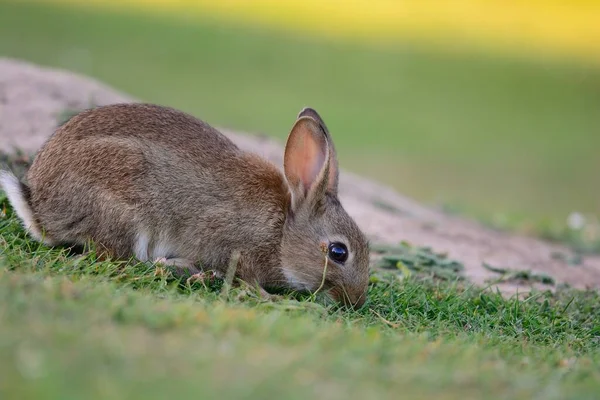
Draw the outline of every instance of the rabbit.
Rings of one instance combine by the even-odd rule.
[[[266,295],[275,288],[314,292],[320,289],[335,301],[357,308],[365,303],[369,278],[369,243],[364,234],[342,206],[338,197],[338,161],[329,131],[316,110],[306,107],[298,115],[285,144],[283,170],[257,155],[243,151],[215,128],[190,115],[172,108],[152,104],[128,103],[103,106],[83,111],[59,127],[38,152],[23,182],[7,171],[0,172],[0,184],[30,237],[49,246],[64,245],[80,246],[92,241],[102,253],[112,258],[164,264],[174,268],[177,274],[198,274],[208,270],[225,273],[233,252],[240,254],[235,277],[260,288]]]

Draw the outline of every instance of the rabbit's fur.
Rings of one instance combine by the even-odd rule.
[[[60,126],[38,153],[27,175],[27,184],[21,182],[9,172],[3,171],[0,180],[9,200],[32,237],[49,245],[79,245],[91,240],[109,256],[119,259],[127,259],[133,256],[142,261],[165,260],[180,272],[198,273],[202,269],[224,272],[232,253],[238,251],[241,255],[236,273],[240,279],[263,288],[287,288],[314,291],[322,285],[326,258],[327,265],[323,288],[335,299],[351,305],[362,305],[365,300],[368,281],[369,250],[366,238],[339,202],[337,195],[338,169],[336,154],[328,130],[317,112],[307,107],[298,116],[287,141],[283,173],[273,164],[254,154],[243,152],[231,141],[211,126],[185,113],[161,106],[145,104],[117,104],[84,111]],[[341,264],[326,255],[331,242],[343,242],[349,250],[349,258]]]

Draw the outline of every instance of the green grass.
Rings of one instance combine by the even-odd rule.
[[[600,388],[600,297],[598,293],[559,289],[556,294],[541,291],[521,299],[506,299],[496,293],[475,287],[463,280],[439,281],[419,272],[401,280],[397,274],[374,270],[367,303],[360,311],[345,310],[301,296],[287,296],[276,302],[262,300],[243,286],[226,292],[218,282],[207,285],[177,281],[166,270],[159,274],[146,265],[97,261],[93,252],[69,255],[65,249],[49,249],[28,239],[3,198],[1,206],[7,211],[0,225],[0,398],[68,399],[197,397],[261,399],[267,397],[298,399],[317,396],[331,398],[421,398],[462,399],[487,397],[513,399],[594,398]],[[427,256],[441,267],[449,260]]]
[[[393,185],[402,192],[429,202],[460,204],[471,214],[527,215],[527,219],[563,220],[571,210],[600,213],[600,186],[597,181],[600,121],[598,117],[600,78],[598,70],[551,60],[522,61],[475,54],[442,54],[409,45],[379,48],[290,37],[278,32],[231,26],[196,15],[98,12],[72,7],[0,1],[0,55],[19,57],[46,65],[63,67],[91,75],[144,100],[175,106],[205,119],[211,123],[285,138],[300,107],[310,104],[322,112],[336,139],[342,166]]]

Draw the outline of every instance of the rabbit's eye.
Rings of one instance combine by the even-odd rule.
[[[340,263],[344,263],[348,258],[348,251],[347,246],[342,243],[338,242],[334,242],[329,244],[328,251],[328,256],[334,261]]]

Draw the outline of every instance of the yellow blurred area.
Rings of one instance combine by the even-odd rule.
[[[587,60],[600,61],[600,1],[569,0],[490,0],[486,1],[464,0],[283,0],[45,0],[50,2],[75,3],[88,6],[119,8],[142,8],[152,11],[170,11],[191,13],[246,24],[254,24],[293,32],[327,36],[338,39],[390,41],[399,40],[412,40],[516,52],[537,52],[543,54],[574,57]]]

